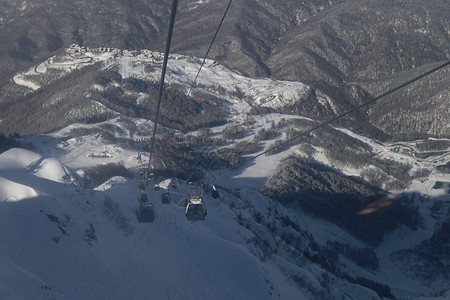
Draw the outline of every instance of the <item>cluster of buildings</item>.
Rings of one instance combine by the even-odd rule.
[[[89,47],[80,46],[75,44],[72,44],[67,50],[66,48],[66,53],[72,56],[75,56],[84,54],[87,52],[89,52]]]
[[[111,47],[106,47],[94,48],[90,49],[89,47],[81,46],[76,44],[72,44],[66,51],[67,54],[73,57],[83,56],[85,53],[90,52],[96,55],[99,55],[103,53],[109,53],[116,57],[131,57],[142,56],[149,59],[159,60],[163,59],[163,54],[145,49],[141,50],[127,50],[119,49]]]

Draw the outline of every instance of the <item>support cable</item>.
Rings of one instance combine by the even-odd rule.
[[[148,167],[147,171],[150,172],[151,167],[151,163],[153,152],[158,121],[163,90],[164,88],[164,82],[167,66],[168,59],[170,48],[172,36],[176,13],[177,9],[178,0],[173,0],[172,5],[167,37],[164,58],[160,83],[156,113],[154,124],[152,137],[150,149],[150,153]]]
[[[190,96],[193,88],[196,84],[196,82],[204,64],[208,56],[213,44],[214,43],[220,29],[228,12],[230,7],[233,0],[230,0],[226,9],[219,24],[215,33],[211,41],[208,49],[203,59],[199,69],[191,86],[187,95],[188,96]]]

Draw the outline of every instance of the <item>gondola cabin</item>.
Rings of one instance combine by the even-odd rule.
[[[186,205],[185,210],[186,216],[189,221],[194,221],[205,220],[207,213],[206,209],[204,205],[202,197],[196,196],[191,196],[186,199]]]
[[[146,187],[145,181],[141,180],[139,183],[139,189],[143,191],[147,188]]]
[[[147,194],[143,193],[138,197],[139,202],[139,206],[136,212],[137,218],[140,224],[141,223],[149,223],[154,221],[155,217],[154,207],[152,203],[148,201],[148,199]]]
[[[211,194],[214,199],[218,199],[219,197],[219,192],[218,192],[216,187],[214,186],[216,185],[212,185],[212,187]]]
[[[139,196],[139,203],[144,203],[148,202],[148,199],[147,194],[143,193],[142,192]]]
[[[138,208],[137,211],[137,218],[140,224],[141,223],[149,223],[153,222],[155,218],[155,214],[153,204],[149,202],[144,202],[146,203],[140,203]]]
[[[167,193],[162,193],[161,196],[161,201],[163,204],[167,204],[170,203],[170,198],[169,193],[165,192]]]

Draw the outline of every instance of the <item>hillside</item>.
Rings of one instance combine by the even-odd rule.
[[[343,118],[311,131],[316,126],[449,60],[449,1],[289,0],[235,0],[196,83],[192,86],[203,56],[228,1],[210,0],[186,0],[179,3],[151,165],[148,151],[155,118],[170,1],[108,1],[0,0],[0,219],[0,299],[77,299],[144,298],[171,299],[447,299],[450,295],[449,223],[450,219],[450,69],[449,65]],[[203,201],[208,213],[199,221],[187,221],[187,197],[198,189],[203,184]],[[138,223],[138,199],[148,199],[155,207],[154,223]],[[140,180],[149,164],[151,177],[147,186]]]
[[[154,159],[171,174],[187,177],[201,169],[207,186],[205,198],[208,214],[205,222],[189,223],[183,214],[183,198],[176,196],[169,206],[159,200],[172,184],[182,182],[182,178],[161,178],[159,192],[148,188],[146,193],[157,209],[155,224],[147,225],[138,224],[134,212],[137,202],[138,168],[147,165],[146,151],[152,122],[138,117],[152,117],[146,105],[154,101],[155,81],[160,75],[161,53],[148,51],[132,52],[115,49],[89,49],[73,46],[63,55],[56,56],[14,76],[11,84],[26,91],[21,106],[4,102],[1,128],[28,133],[50,131],[71,124],[59,131],[26,137],[16,141],[6,138],[2,149],[33,144],[33,152],[13,148],[0,155],[0,229],[16,228],[18,234],[0,233],[8,239],[1,251],[2,277],[15,279],[1,280],[0,295],[23,298],[30,294],[43,298],[111,298],[109,292],[141,298],[150,293],[165,298],[190,295],[196,299],[218,294],[226,298],[252,297],[256,291],[261,299],[281,297],[339,299],[345,297],[372,299],[392,297],[406,298],[437,295],[445,284],[447,257],[434,253],[435,245],[445,240],[448,204],[448,139],[417,140],[410,142],[384,143],[339,127],[326,127],[256,159],[252,157],[309,128],[323,118],[317,111],[333,113],[337,106],[334,101],[301,82],[248,78],[209,59],[191,98],[183,96],[200,63],[199,59],[178,55],[171,55],[165,100],[164,106]],[[435,267],[423,270],[423,251],[427,252]],[[288,163],[291,168],[280,168],[282,160],[295,155],[297,163]],[[308,117],[288,113],[293,105]],[[437,280],[424,283],[415,280],[431,276]],[[213,197],[212,184],[216,186],[220,198]],[[240,273],[242,264],[252,276]],[[73,284],[74,275],[84,288]],[[35,249],[31,253],[13,249]],[[377,198],[393,192],[386,200]],[[270,198],[258,192],[262,187]],[[313,105],[314,110],[301,109]]]
[[[326,273],[303,259],[295,265],[286,254],[275,254],[289,246],[253,220],[254,207],[263,201],[272,212],[278,205],[251,191],[242,191],[251,196],[244,199],[221,190],[221,199],[205,196],[210,217],[203,223],[191,223],[186,220],[178,203],[162,204],[159,200],[163,191],[146,191],[156,208],[157,219],[151,224],[138,224],[133,211],[137,202],[137,180],[116,176],[95,188],[88,190],[83,181],[84,177],[57,161],[26,150],[12,149],[0,155],[0,229],[4,241],[0,246],[0,294],[2,298],[25,299],[32,295],[37,299],[62,299],[69,298],[102,299],[129,297],[142,300],[147,297],[185,299],[206,299],[212,297],[221,299],[257,297],[261,299],[326,297],[338,299],[343,293],[359,297],[370,297],[376,300],[376,293],[333,277],[331,282],[339,287],[339,291],[326,291],[325,286],[330,283],[321,277]],[[70,164],[93,165],[97,160],[81,156]],[[127,159],[126,166],[135,165],[135,160]],[[283,208],[279,207],[278,219],[284,216]],[[66,160],[76,149],[70,146]],[[78,151],[91,151],[84,147],[77,146]],[[241,214],[237,214],[233,207],[240,207]],[[280,225],[280,234],[284,230]]]
[[[419,158],[429,147],[420,142],[384,145],[343,129],[343,133],[359,146],[376,154],[379,165],[368,166],[345,163],[329,156],[329,153],[319,145],[306,146],[304,142],[283,150],[279,153],[251,160],[252,154],[243,156],[251,161],[225,173],[202,161],[202,166],[207,168],[204,202],[209,211],[205,222],[190,222],[184,217],[183,193],[175,192],[169,204],[164,203],[163,194],[183,190],[183,179],[160,178],[151,184],[158,184],[159,190],[148,187],[145,194],[155,204],[156,220],[151,224],[139,224],[133,211],[138,205],[138,168],[147,165],[148,156],[144,151],[150,125],[145,119],[130,119],[122,116],[91,125],[74,124],[52,134],[27,137],[21,141],[33,142],[33,151],[14,148],[0,154],[0,231],[6,242],[0,245],[0,296],[26,299],[31,293],[39,299],[61,299],[67,297],[106,299],[117,295],[143,299],[150,294],[161,298],[206,299],[213,295],[217,298],[259,297],[260,298],[341,299],[343,296],[356,299],[380,299],[380,297],[412,299],[420,296],[445,296],[447,270],[439,265],[448,266],[446,239],[449,174],[442,167],[448,163],[448,154],[429,154],[428,158]],[[323,165],[339,165],[342,172],[366,178],[369,174],[363,170],[384,168],[380,162],[395,158],[397,161],[413,166],[411,173],[417,176],[398,198],[394,193],[384,200],[372,199],[380,190],[361,181],[341,174]],[[294,189],[306,200],[314,189],[317,196],[330,191],[339,195],[353,194],[351,202],[361,196],[362,204],[355,208],[346,204],[333,210],[346,209],[346,214],[334,214],[348,220],[343,223],[316,210],[309,210],[296,203],[283,201],[283,194],[272,188],[271,199],[256,190],[264,186],[268,190],[276,179],[283,191]],[[395,211],[403,207],[414,207],[419,215],[420,227],[400,225],[388,228],[380,242],[376,224],[386,224],[384,219],[376,216],[399,216]],[[289,163],[292,168],[302,169],[314,184],[295,177],[299,185],[290,183],[289,175],[280,181],[280,171],[289,173],[289,168],[276,168],[282,159],[296,154],[299,159],[307,155],[316,160],[315,163]],[[371,238],[354,232],[347,221],[363,220],[365,216],[373,223],[377,246],[372,246]],[[249,134],[254,135],[264,126],[264,120],[257,120]],[[279,124],[282,115],[271,114],[268,117]],[[392,169],[386,183],[399,175]],[[190,134],[177,136],[195,143]],[[238,138],[231,144],[235,146],[249,137]],[[215,185],[219,197],[213,195],[211,183]],[[170,162],[170,151],[166,151],[164,160]],[[423,264],[433,262],[433,268],[423,268]],[[381,170],[372,174],[372,179],[383,173]],[[261,141],[265,148],[273,141]],[[225,126],[213,128],[212,135]],[[437,242],[444,251],[435,251]],[[421,278],[434,278],[433,281],[423,282]]]
[[[357,0],[335,1],[267,1],[234,1],[210,57],[249,76],[270,77],[274,79],[299,81],[319,90],[334,101],[341,111],[376,96],[388,88],[405,81],[419,71],[429,69],[435,64],[449,59],[449,22],[447,17],[450,11],[449,1],[363,1]],[[161,51],[163,47],[169,4],[161,1],[111,2],[107,5],[101,1],[68,3],[41,0],[32,2],[1,0],[0,5],[5,8],[1,16],[0,37],[4,42],[0,48],[0,65],[3,71],[0,80],[0,102],[23,92],[7,85],[9,79],[16,73],[59,53],[73,43],[90,47],[114,47],[131,50],[149,49]],[[402,99],[404,110],[389,110],[390,114],[377,110],[357,113],[352,117],[358,124],[365,120],[395,139],[435,137],[449,137],[448,128],[444,124],[436,127],[431,120],[437,118],[448,119],[448,111],[445,100],[448,96],[448,69],[430,79],[429,84],[417,85],[401,98],[413,99],[414,104]],[[225,7],[223,1],[189,1],[180,3],[175,29],[172,52],[192,56],[203,56]],[[412,115],[415,122],[406,120]]]

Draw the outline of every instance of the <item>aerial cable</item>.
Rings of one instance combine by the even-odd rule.
[[[331,123],[347,115],[360,109],[361,108],[376,102],[376,101],[405,87],[413,83],[418,81],[423,78],[444,68],[450,64],[450,61],[446,61],[438,66],[404,83],[397,86],[378,96],[355,107],[343,113],[317,125],[287,140],[276,146],[271,147],[264,151],[243,161],[236,166],[232,167],[234,168],[238,167],[246,163],[252,159],[255,159],[267,153],[283,146],[303,136],[305,136],[313,131]],[[232,168],[230,167],[221,172],[221,175],[226,172],[231,170]],[[241,153],[245,150],[244,148]]]
[[[151,168],[151,163],[154,146],[158,120],[160,111],[161,100],[164,87],[164,81],[166,72],[169,53],[173,30],[177,8],[178,0],[173,0],[172,5],[167,37],[166,46],[164,57],[160,82],[159,92],[155,118],[152,137],[150,149],[150,154],[148,166],[148,172]]]
[[[196,84],[196,82],[208,55],[216,38],[221,27],[228,12],[230,7],[233,0],[230,0],[226,9],[219,24],[215,33],[211,41],[208,49],[203,59],[199,69],[191,86],[187,95],[188,96],[190,96],[193,88]]]

